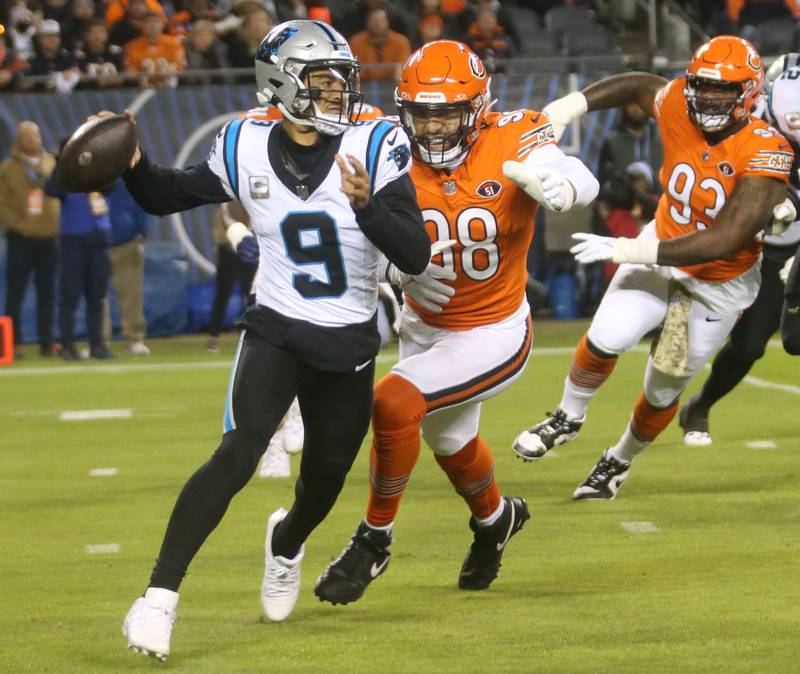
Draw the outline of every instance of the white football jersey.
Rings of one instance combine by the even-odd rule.
[[[342,175],[332,156],[339,141],[338,154],[357,157],[370,176],[373,194],[410,170],[411,151],[408,139],[401,128],[385,121],[367,121],[350,127],[331,143],[330,168],[326,170],[323,164],[304,180],[308,185],[301,185],[284,167],[278,143],[278,122],[245,119],[229,122],[219,133],[208,160],[209,167],[218,176],[229,195],[244,204],[259,244],[260,259],[255,284],[256,302],[289,317],[328,327],[337,327],[369,321],[377,309],[378,287],[378,263],[383,255],[361,232],[348,198],[341,190]]]

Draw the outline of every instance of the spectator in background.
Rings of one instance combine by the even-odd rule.
[[[46,197],[43,188],[55,167],[55,158],[43,150],[39,127],[34,122],[24,121],[18,127],[15,141],[10,157],[0,165],[0,219],[5,224],[7,245],[5,313],[13,319],[15,345],[21,344],[21,308],[31,271],[35,276],[38,339],[41,355],[50,355],[53,351],[53,312],[56,270],[58,261],[57,237],[59,220],[59,200]]]
[[[219,336],[223,328],[227,306],[238,280],[242,297],[242,306],[246,305],[257,267],[257,260],[252,264],[244,263],[232,248],[228,240],[226,233],[228,223],[235,221],[249,224],[249,218],[245,210],[237,200],[220,207],[212,223],[212,236],[217,248],[215,287],[215,294],[209,320],[206,350],[212,353],[219,352]]]
[[[142,295],[144,268],[144,251],[143,240],[147,237],[148,214],[134,201],[122,180],[118,180],[106,196],[111,224],[111,245],[109,252],[112,279],[118,299],[122,328],[122,334],[127,343],[128,349],[133,355],[149,355],[150,351],[144,342],[146,334],[146,323],[144,317]],[[108,335],[111,330],[104,330],[104,334]]]
[[[67,94],[79,83],[80,74],[73,56],[61,46],[60,26],[54,19],[46,19],[40,24],[36,34],[37,55],[30,62],[30,69],[26,72],[26,76],[49,76],[44,83],[44,89],[55,89],[58,93]],[[23,88],[32,88],[38,84],[22,81]]]
[[[500,0],[475,0],[467,5],[457,18],[461,28],[458,34],[464,34],[469,32],[472,25],[477,22],[482,12],[488,9],[494,13],[496,24],[502,28],[503,32],[510,42],[513,52],[517,53],[522,47],[522,41],[511,13],[501,4]]]
[[[391,30],[407,36],[413,28],[414,19],[399,6],[385,0],[356,0],[350,10],[345,13],[340,22],[344,36],[349,40],[354,36],[367,28],[367,20],[372,11],[382,9],[386,11]]]
[[[118,74],[124,71],[124,56],[121,46],[108,44],[108,30],[103,20],[96,18],[91,21],[86,31],[84,49],[74,53],[80,71],[87,77],[92,79],[86,83],[88,87],[94,85],[101,87],[118,86],[124,81]]]
[[[780,19],[800,19],[800,0],[726,0],[727,17],[733,25],[738,28],[748,25],[757,25],[765,21]]]
[[[361,80],[396,80],[399,76],[402,65],[411,53],[411,46],[408,38],[390,29],[389,18],[386,8],[372,9],[367,16],[366,23],[366,30],[354,35],[350,41],[351,50],[362,66],[361,75]],[[373,67],[384,63],[388,67]]]
[[[174,13],[170,19],[169,24],[169,28],[171,33],[183,38],[190,35],[191,29],[195,22],[202,20],[213,22],[217,21],[221,18],[208,0],[188,0],[184,4],[184,9]]]
[[[28,62],[34,57],[35,53],[34,39],[36,32],[36,28],[33,12],[23,5],[17,5],[9,11],[9,28],[8,33],[12,51],[22,60]]]
[[[70,8],[67,0],[41,0],[41,9],[44,19],[50,19],[55,21],[61,25],[65,25],[69,18],[70,14]]]
[[[145,73],[153,76],[140,78],[142,86],[169,86],[174,87],[177,83],[177,77],[173,76],[186,68],[185,50],[181,41],[178,37],[164,34],[164,21],[161,14],[154,12],[148,12],[144,18],[141,37],[134,39],[125,46],[126,71]]]
[[[256,2],[249,2],[240,6],[243,13],[242,23],[237,33],[229,44],[228,57],[231,67],[238,68],[252,68],[258,47],[272,27],[272,19],[266,10]]]
[[[491,8],[485,7],[479,11],[475,21],[470,27],[464,42],[480,57],[489,73],[504,72],[504,68],[497,66],[497,61],[511,58],[514,54],[514,47],[511,39],[498,23],[496,14]]]
[[[416,48],[434,41],[442,39],[445,25],[442,17],[438,14],[430,14],[423,17],[418,24],[418,29],[419,41]]]
[[[217,70],[229,67],[225,47],[216,36],[214,25],[209,20],[197,20],[192,25],[188,43],[186,47],[187,70]],[[202,78],[192,77],[191,82],[196,83],[200,81],[210,81],[209,77]]]
[[[16,56],[12,50],[8,49],[4,40],[0,36],[0,91],[12,88],[18,82],[25,70],[29,67],[27,63]]]
[[[137,0],[110,0],[107,4],[104,18],[107,26],[111,32],[116,23],[123,20],[132,13],[132,6]],[[138,8],[133,12],[137,19],[141,21],[147,12],[153,12],[159,14],[166,25],[167,18],[163,8],[157,0],[141,0],[145,5],[145,12]]]
[[[86,320],[90,357],[104,360],[116,357],[108,348],[102,335],[103,306],[107,294],[111,273],[108,249],[111,226],[106,198],[102,192],[82,193],[68,193],[61,191],[54,171],[44,188],[47,195],[61,199],[60,230],[60,269],[59,324],[62,343],[61,357],[67,361],[81,360],[82,356],[75,346],[75,319],[81,296],[85,299]]]
[[[635,103],[631,103],[622,108],[622,116],[617,128],[606,137],[601,147],[598,168],[598,179],[601,185],[611,178],[613,174],[623,172],[627,166],[635,162],[644,161],[648,163],[655,175],[660,168],[663,158],[663,149],[656,125],[651,120]]]
[[[146,0],[129,0],[124,15],[120,20],[110,25],[106,19],[106,24],[109,29],[109,42],[124,48],[126,44],[141,36],[145,16],[151,11]]]
[[[93,0],[72,0],[70,17],[62,24],[62,41],[65,48],[71,52],[84,49],[85,45],[84,43],[86,31],[93,20],[95,20],[95,6]]]

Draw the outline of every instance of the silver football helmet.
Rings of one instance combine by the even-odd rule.
[[[286,118],[299,125],[312,126],[325,135],[337,135],[356,122],[362,96],[359,84],[359,65],[344,37],[329,25],[316,20],[292,20],[274,27],[264,39],[258,49],[255,58],[255,71],[258,90],[257,97],[261,105],[275,105]],[[322,69],[342,86],[335,89],[323,89],[309,85],[309,73]],[[325,96],[328,101],[332,93],[340,95],[340,106],[337,114],[324,113],[317,102]]]

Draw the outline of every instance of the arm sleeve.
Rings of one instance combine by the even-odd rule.
[[[555,144],[547,144],[539,147],[528,154],[524,161],[527,166],[547,166],[558,170],[563,178],[569,181],[575,190],[575,204],[582,205],[588,205],[597,197],[599,190],[599,184],[597,180],[585,165],[578,158],[566,156]]]
[[[146,212],[156,215],[164,215],[189,209],[206,204],[230,201],[231,197],[220,179],[211,169],[208,162],[185,169],[173,169],[160,166],[151,162],[143,151],[142,157],[136,166],[123,174],[124,181],[134,199]]]
[[[355,212],[357,223],[368,239],[401,271],[412,274],[419,274],[427,267],[430,257],[430,240],[425,230],[420,211],[417,204],[415,189],[407,173],[389,183],[373,196],[366,207]]]

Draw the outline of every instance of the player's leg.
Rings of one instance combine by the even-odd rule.
[[[208,330],[207,351],[219,351],[219,336],[223,327],[226,309],[236,281],[238,259],[235,252],[226,244],[218,244],[217,251],[215,285],[215,293],[209,318]]]
[[[783,310],[781,322],[781,334],[783,345],[787,353],[794,355],[800,355],[800,255],[796,255],[785,285]]]
[[[526,501],[520,497],[502,495],[495,478],[495,463],[490,447],[478,433],[481,402],[473,402],[441,410],[426,417],[422,424],[423,436],[434,452],[436,459],[458,494],[463,498],[472,513],[468,524],[473,533],[473,540],[460,571],[458,584],[461,589],[480,590],[488,588],[497,576],[504,550],[509,539],[521,529],[530,516]]]
[[[679,423],[684,432],[684,442],[688,445],[707,445],[712,442],[709,430],[709,413],[712,406],[741,382],[756,361],[763,356],[769,339],[779,327],[783,302],[783,286],[779,273],[788,256],[779,250],[774,253],[766,253],[761,267],[762,281],[758,294],[754,302],[743,314],[734,327],[727,342],[715,357],[711,367],[711,373],[699,392],[682,406],[679,416]]]
[[[663,373],[653,366],[653,358],[649,358],[644,380],[644,389],[635,405],[633,413],[624,433],[616,444],[604,452],[594,468],[573,494],[573,499],[613,499],[626,478],[632,462],[668,425],[677,412],[679,397],[695,374],[700,371],[725,340],[732,329],[738,317],[738,313],[723,314],[710,312],[701,302],[694,301],[689,309],[688,326],[689,341],[688,358],[685,377]]]
[[[243,331],[232,367],[225,410],[222,442],[209,461],[192,475],[183,488],[174,506],[145,597],[137,600],[126,617],[122,632],[128,637],[129,647],[160,659],[168,655],[174,614],[178,599],[178,590],[189,564],[205,540],[221,520],[232,498],[251,478],[272,432],[286,411],[297,390],[297,365],[289,353],[270,344],[248,331]]]
[[[642,265],[622,265],[617,271],[599,306],[586,335],[580,341],[565,381],[561,400],[554,413],[549,413],[545,419],[522,433],[514,440],[513,448],[517,455],[526,460],[538,459],[555,446],[566,443],[575,437],[583,424],[589,404],[614,369],[618,356],[635,346],[646,334],[657,327],[664,318],[668,293],[668,281],[663,270],[655,269]]]
[[[86,254],[79,237],[69,236],[61,236],[59,278],[59,304],[58,319],[62,346],[61,357],[66,360],[77,360],[81,358],[75,344],[75,319],[83,287],[83,280],[85,272]]]
[[[374,377],[374,360],[363,369],[342,373],[321,372],[304,366],[301,371],[298,397],[302,414],[306,420],[304,445],[299,476],[295,488],[295,501],[288,513],[281,510],[270,518],[274,525],[274,534],[267,536],[267,560],[262,596],[266,614],[270,619],[281,620],[288,616],[294,606],[300,586],[300,563],[304,554],[304,543],[310,534],[324,519],[333,507],[368,429],[372,404],[372,385]]]

